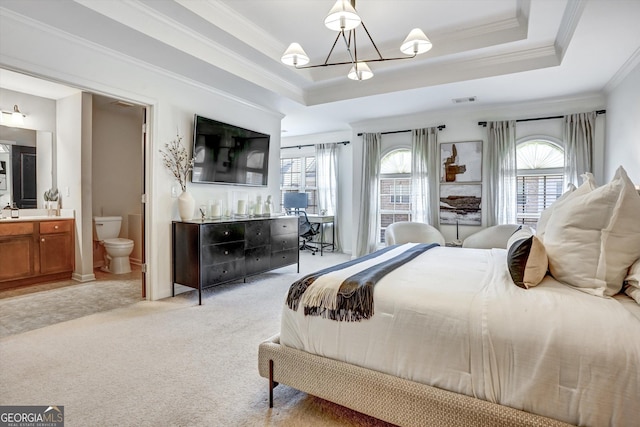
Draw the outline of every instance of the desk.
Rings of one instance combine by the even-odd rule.
[[[334,215],[327,215],[307,214],[309,222],[314,223],[320,223],[320,241],[319,243],[321,256],[322,256],[324,247],[332,246],[332,251],[335,250],[335,236]],[[324,224],[332,224],[332,243],[326,243],[324,237]]]

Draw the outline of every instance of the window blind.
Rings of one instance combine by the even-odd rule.
[[[563,189],[563,178],[562,174],[549,174],[545,175],[521,175],[517,176],[517,218],[519,223],[535,226],[542,211],[548,207],[561,196]]]

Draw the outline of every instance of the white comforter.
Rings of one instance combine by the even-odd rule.
[[[514,285],[506,268],[506,251],[501,249],[486,250],[439,247],[429,251],[384,277],[374,288],[374,317],[360,322],[341,322],[305,315],[301,306],[296,313],[284,305],[280,340],[284,345],[353,364],[578,425],[602,426],[607,425],[623,426],[638,425],[640,418],[640,306],[628,297],[603,298],[589,295],[563,285],[548,277],[537,287],[525,290]]]

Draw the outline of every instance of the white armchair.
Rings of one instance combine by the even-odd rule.
[[[387,246],[396,244],[413,243],[439,243],[441,246],[445,246],[445,239],[438,229],[428,224],[415,222],[402,221],[390,224],[386,229],[385,236],[385,241]]]
[[[488,227],[466,238],[463,242],[462,247],[465,248],[478,248],[482,249],[501,248],[506,248],[508,240],[514,232],[518,230],[521,226],[517,224],[502,224]]]

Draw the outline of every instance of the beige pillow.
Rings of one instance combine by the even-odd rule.
[[[568,184],[568,190],[565,192],[554,202],[546,209],[541,214],[536,226],[536,235],[540,240],[544,242],[544,235],[546,231],[546,227],[552,215],[554,210],[573,197],[579,196],[589,192],[596,188],[597,188],[594,177],[591,173],[586,173],[582,175],[583,183],[577,188],[572,184]]]
[[[640,259],[638,259],[630,268],[627,276],[625,280],[626,285],[625,292],[628,296],[632,298],[640,305]]]
[[[508,241],[507,254],[507,266],[513,282],[518,286],[527,289],[538,285],[544,278],[548,269],[548,261],[545,249],[542,243],[533,233],[531,229],[526,228],[515,232]]]
[[[580,188],[573,192],[561,205],[554,209],[553,213],[547,224],[543,242],[549,259],[549,270],[553,277],[560,281],[589,293],[601,296],[610,296],[620,292],[623,281],[631,264],[640,257],[640,197],[624,170],[621,166],[610,183],[583,194],[577,194]]]

